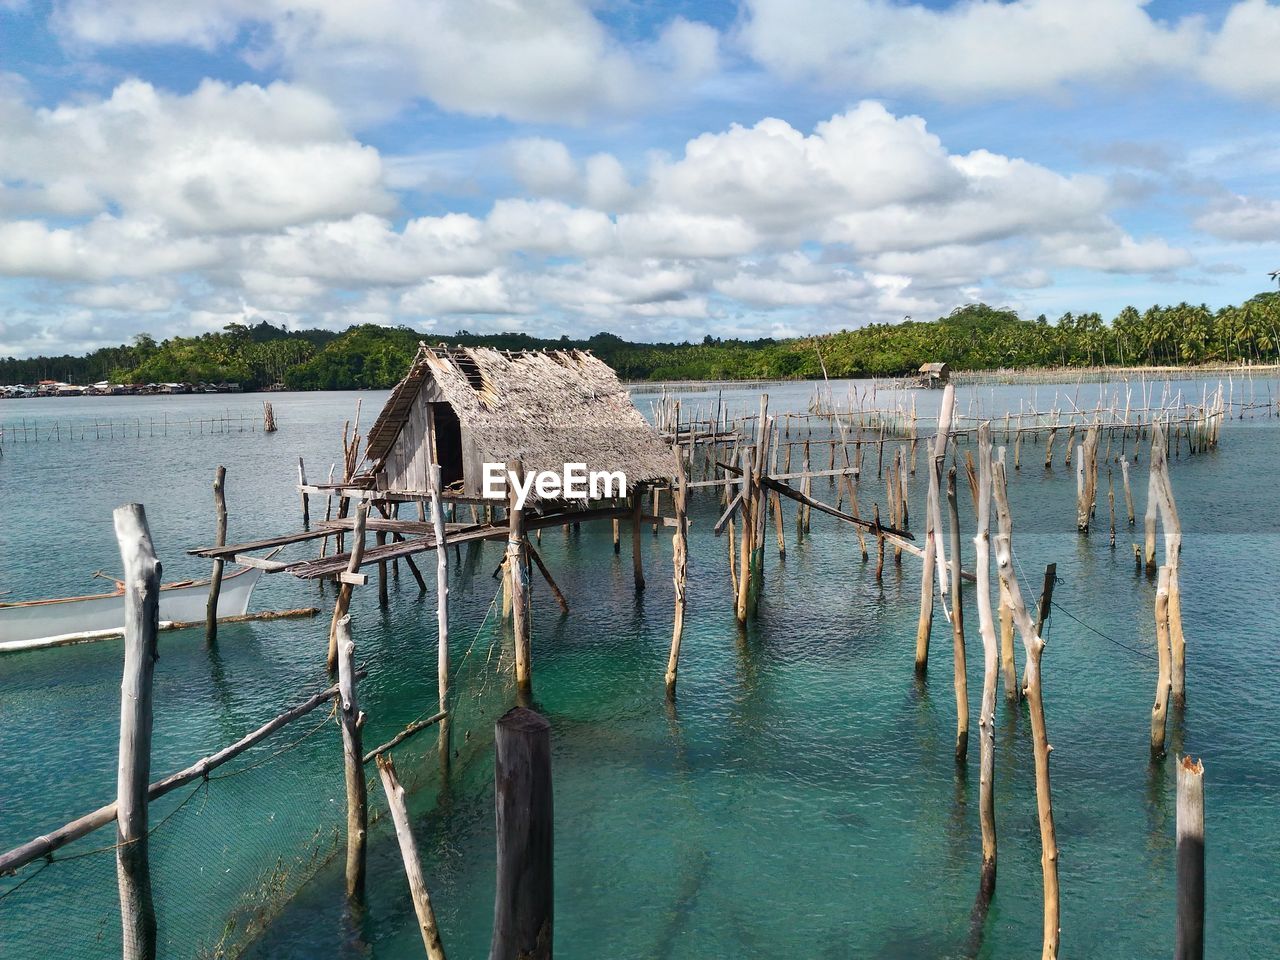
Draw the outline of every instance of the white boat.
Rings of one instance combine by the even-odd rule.
[[[115,580],[114,592],[75,597],[0,603],[0,653],[39,648],[121,635],[124,616],[124,581]],[[210,579],[201,579],[162,584],[159,596],[159,617],[162,628],[178,623],[203,622],[206,618]],[[219,619],[246,614],[253,590],[263,573],[262,568],[247,567],[223,575],[217,610]]]

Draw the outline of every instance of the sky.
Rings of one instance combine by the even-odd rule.
[[[1280,266],[1280,3],[1267,0],[741,0],[360,0],[0,0],[0,356],[77,353],[147,332],[162,338],[266,320],[289,328],[403,324],[430,333],[520,331],[551,338],[608,332],[647,341],[799,335],[938,316],[978,299],[1032,317],[1183,301],[1223,306],[1275,286],[1266,275]]]

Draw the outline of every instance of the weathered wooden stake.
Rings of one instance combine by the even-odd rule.
[[[1150,751],[1153,759],[1157,759],[1165,755],[1166,722],[1168,703],[1171,685],[1171,657],[1169,637],[1169,565],[1159,567],[1157,594],[1155,602],[1155,619],[1157,651],[1159,664],[1156,690],[1151,719]]]
[[[998,662],[998,646],[993,617],[990,590],[990,548],[991,444],[989,423],[982,423],[978,429],[979,459],[976,498],[975,574],[976,580],[976,599],[984,658],[984,678],[979,720],[980,768],[979,810],[983,856],[978,905],[985,911],[995,890],[997,859],[997,836],[994,801],[995,706]]]
[[[1001,581],[1005,584],[1014,618],[1026,652],[1026,684],[1024,692],[1031,722],[1036,774],[1036,791],[1042,850],[1042,868],[1044,891],[1044,912],[1042,960],[1057,960],[1060,942],[1058,852],[1052,806],[1049,761],[1051,747],[1048,742],[1042,695],[1040,672],[1041,657],[1044,646],[1043,638],[1036,634],[1013,569],[1012,558],[1012,520],[1007,499],[1007,482],[1004,463],[998,460],[993,466],[993,492],[997,508],[998,530],[996,541],[997,566]]]
[[[948,384],[944,390],[935,438],[929,464],[928,496],[920,604],[915,659],[915,673],[921,676],[926,673],[929,653],[930,635],[932,625],[935,566],[939,566],[939,588],[945,589],[946,579],[938,563],[940,557],[945,563],[945,554],[941,550],[940,493],[941,473],[945,459],[954,404],[954,386]]]
[[[152,685],[156,660],[161,566],[156,556],[144,510],[141,504],[127,504],[114,510],[114,526],[121,554],[125,585],[124,638],[124,665],[122,681],[117,789],[117,877],[122,926],[123,960],[154,960],[157,953],[157,930],[149,864],[148,812],[153,712]]]
[[[1203,763],[1183,755],[1177,765],[1176,838],[1177,874],[1177,902],[1175,960],[1204,960],[1204,911],[1205,889],[1204,860],[1205,833],[1204,816]]]
[[[405,793],[397,777],[391,757],[385,754],[377,754],[376,762],[381,782],[395,828],[413,903],[428,960],[445,960],[445,954],[422,868],[405,801]]]
[[[645,590],[645,580],[643,572],[642,553],[642,547],[640,535],[643,511],[643,485],[637,484],[632,488],[632,516],[631,520],[633,572],[635,590],[639,592]]]
[[[665,678],[667,697],[673,699],[675,695],[686,603],[687,555],[687,537],[688,525],[686,512],[687,486],[683,465],[677,457],[677,471],[676,484],[672,494],[676,525],[673,535],[673,557],[674,611],[672,640]]]
[[[337,622],[339,690],[337,699],[339,719],[342,736],[347,807],[346,829],[347,841],[345,876],[347,898],[354,902],[363,901],[365,888],[367,819],[367,791],[363,768],[362,729],[364,717],[359,710],[356,689],[356,673],[349,615],[344,614]]]
[[[445,715],[440,725],[438,751],[443,771],[447,772],[450,760],[451,742],[451,719],[448,714],[449,674],[449,624],[448,601],[449,592],[447,536],[441,495],[441,473],[439,465],[431,463],[429,469],[429,489],[431,505],[431,519],[437,547],[437,613],[438,635],[437,654],[438,710]]]
[[[310,520],[309,509],[309,495],[304,488],[300,492],[303,523],[304,529],[309,529]],[[300,487],[305,488],[307,484],[306,474],[303,457],[299,456],[298,461],[298,474]]]
[[[553,802],[549,724],[544,717],[529,709],[516,706],[495,723],[496,878],[493,934],[489,960],[551,960],[553,936]]]
[[[327,659],[327,668],[331,674],[338,669],[338,623],[348,612],[354,583],[343,580],[339,585],[331,626]],[[357,574],[363,558],[368,506],[368,501],[362,501],[358,504],[354,522],[351,551],[349,555],[347,573],[353,576]]]
[[[224,567],[224,560],[215,558],[212,569],[206,615],[206,640],[210,645],[216,642],[218,622],[217,612]],[[216,521],[216,546],[225,546],[227,531],[227,514],[225,498],[225,466],[218,465],[213,486]]]
[[[969,718],[967,696],[967,678],[963,608],[962,573],[960,546],[960,535],[956,487],[956,471],[954,467],[948,471],[947,494],[950,528],[951,593],[954,658],[954,684],[957,714],[957,728],[955,750],[956,763],[963,765],[966,761],[969,730]]]
[[[1013,614],[1004,582],[1000,581],[998,591],[998,612],[1000,631],[1001,653],[1001,669],[1006,702],[1010,704],[1018,704],[1022,696],[1022,689],[1018,684],[1015,655]]]
[[[509,494],[508,522],[509,528],[507,554],[508,585],[511,591],[517,692],[523,703],[531,696],[531,661],[526,542],[524,509],[517,506],[517,495],[513,484]],[[523,482],[523,463],[518,460],[507,463],[508,473]]]
[[[1121,457],[1120,462],[1121,467],[1123,488],[1126,505],[1128,524],[1131,528],[1135,526],[1135,517],[1134,504],[1129,480],[1128,461],[1126,457]]]

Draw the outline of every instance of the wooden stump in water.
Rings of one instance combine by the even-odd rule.
[[[376,760],[379,776],[393,821],[410,891],[428,960],[445,960],[446,956],[441,941],[438,927],[423,873],[416,843],[404,798],[404,790],[397,778],[391,756],[378,753]]]
[[[1205,896],[1204,851],[1205,838],[1204,821],[1203,764],[1199,761],[1183,755],[1177,765],[1176,840],[1177,872],[1177,900],[1175,960],[1204,960],[1204,902]]]
[[[1167,710],[1171,684],[1171,659],[1168,618],[1169,596],[1169,577],[1170,569],[1167,565],[1160,567],[1155,606],[1156,643],[1159,663],[1156,690],[1151,719],[1150,753],[1154,760],[1164,756],[1165,748]]]
[[[955,758],[958,764],[963,765],[967,757],[969,722],[967,698],[967,679],[963,609],[962,573],[955,467],[948,472],[947,496],[950,526],[951,574],[951,592],[953,639],[954,681],[957,715],[957,728],[955,748]]]
[[[677,458],[677,474],[673,497],[676,526],[673,535],[673,563],[674,607],[672,639],[665,679],[667,696],[674,699],[676,686],[686,604],[687,550],[687,532],[688,526],[686,514],[687,486],[683,466]]]
[[[553,804],[549,724],[544,717],[529,709],[517,706],[502,716],[495,724],[496,871],[494,921],[489,960],[549,960],[552,956],[554,884],[553,879]]]
[[[976,532],[975,553],[976,603],[983,649],[984,676],[979,718],[980,773],[979,796],[979,815],[982,838],[982,863],[979,894],[976,906],[983,920],[995,889],[997,861],[997,836],[994,801],[995,705],[999,652],[990,594],[990,541],[991,451],[990,428],[985,422],[978,427],[979,460],[975,493]]]

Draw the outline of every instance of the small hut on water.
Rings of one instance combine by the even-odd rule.
[[[947,362],[929,362],[921,365],[918,371],[918,379],[921,386],[932,389],[940,389],[950,383],[951,368]]]

